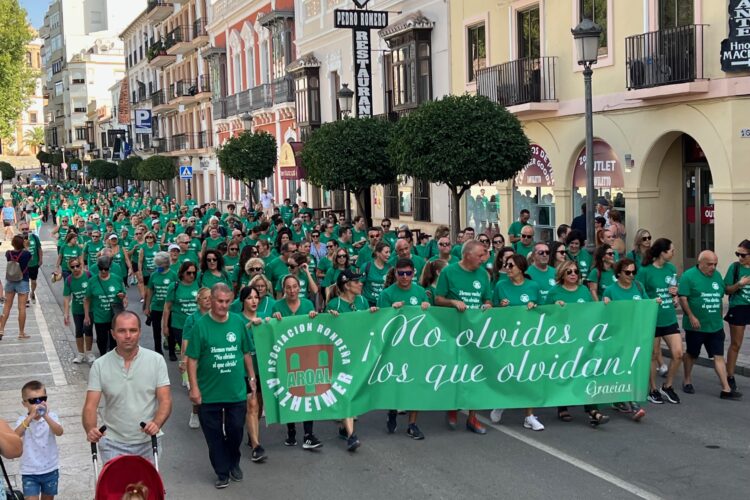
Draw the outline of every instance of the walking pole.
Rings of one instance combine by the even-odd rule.
[[[154,460],[154,464],[157,472],[159,472],[158,453],[158,443],[156,435],[151,435],[151,443]],[[141,429],[145,428],[146,424],[145,422],[140,422]]]
[[[95,485],[98,481],[99,474],[98,459],[98,454],[97,443],[92,442],[90,444],[92,459],[95,475]],[[104,433],[107,428],[105,424],[99,428],[99,432]]]

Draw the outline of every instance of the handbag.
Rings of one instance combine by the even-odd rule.
[[[8,475],[1,457],[0,458],[0,468],[2,468],[3,475],[8,488],[6,492],[6,500],[24,500],[24,496],[22,492],[17,490],[14,490],[12,486]]]

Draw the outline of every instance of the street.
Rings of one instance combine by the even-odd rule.
[[[190,407],[186,389],[181,386],[177,363],[168,361],[174,401],[173,413],[165,428],[164,452],[160,463],[169,498],[303,498],[308,499],[355,498],[550,498],[746,498],[750,464],[750,401],[723,401],[718,398],[719,389],[713,369],[697,365],[694,372],[695,395],[680,394],[682,405],[645,405],[648,415],[638,424],[608,408],[602,409],[613,418],[609,424],[598,429],[590,428],[582,408],[572,408],[573,423],[558,422],[554,408],[536,410],[547,430],[535,433],[522,427],[523,410],[507,410],[500,425],[489,424],[489,411],[481,412],[489,429],[485,437],[470,433],[463,429],[464,416],[459,416],[459,431],[448,431],[442,412],[421,413],[419,424],[427,439],[415,442],[406,436],[406,416],[399,416],[399,427],[393,436],[385,430],[386,412],[378,411],[362,416],[356,425],[363,446],[352,455],[337,436],[335,422],[317,422],[315,432],[325,445],[320,451],[310,452],[284,446],[285,427],[261,428],[262,442],[270,458],[262,465],[249,462],[250,447],[243,446],[244,481],[217,493],[202,432],[187,427]],[[47,224],[42,231],[45,254],[38,304],[29,308],[29,332],[33,337],[23,345],[15,339],[13,314],[0,347],[0,415],[13,423],[22,410],[18,389],[29,378],[39,378],[49,385],[51,409],[60,413],[67,432],[61,439],[61,499],[92,498],[93,474],[80,419],[88,365],[72,365],[74,334],[61,323],[62,283],[49,284],[55,255]],[[129,288],[130,308],[140,311],[137,287]],[[149,326],[143,328],[142,346],[153,348]],[[750,391],[747,377],[738,377],[739,390]],[[11,463],[10,472],[16,474],[17,464]],[[4,274],[4,258],[0,270]]]

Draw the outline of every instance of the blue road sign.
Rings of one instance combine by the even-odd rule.
[[[187,180],[189,180],[193,178],[192,166],[181,166],[179,167],[180,173],[180,179]]]

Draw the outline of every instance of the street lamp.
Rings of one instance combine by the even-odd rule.
[[[252,129],[251,128],[253,121],[252,115],[248,112],[247,111],[240,115],[239,117],[242,122],[243,126],[244,129],[248,131]]]
[[[354,91],[348,88],[348,84],[344,83],[341,88],[337,93],[337,98],[339,103],[339,107],[341,111],[343,117],[348,117],[351,112],[352,108],[352,103],[354,95]]]
[[[602,32],[601,27],[589,19],[584,19],[571,31],[575,44],[578,64],[584,67],[583,73],[585,86],[585,122],[586,144],[586,187],[587,191],[586,230],[587,249],[593,252],[595,245],[594,218],[595,209],[594,196],[594,168],[593,135],[592,86],[592,70],[591,65],[597,63],[600,36]]]

